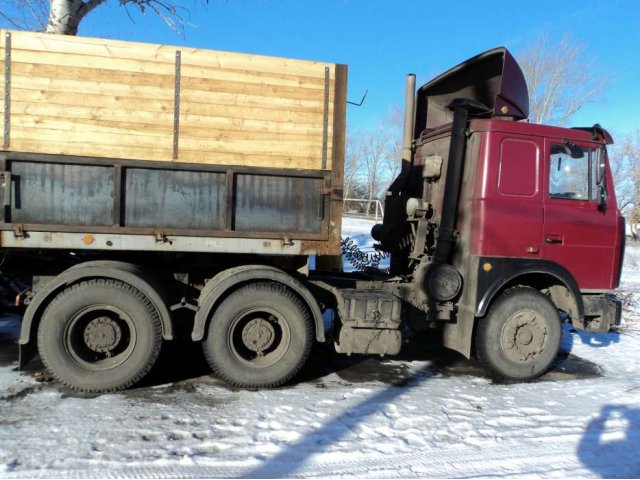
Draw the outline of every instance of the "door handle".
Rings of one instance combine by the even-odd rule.
[[[545,243],[550,244],[562,244],[563,241],[562,238],[554,237],[546,237],[545,239]]]

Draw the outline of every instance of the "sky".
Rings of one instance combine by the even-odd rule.
[[[142,16],[135,9],[129,8],[130,18],[116,0],[110,0],[85,19],[80,29],[80,35],[278,56],[347,64],[349,68],[348,98],[357,103],[368,89],[368,95],[363,107],[348,107],[348,122],[350,129],[373,128],[388,115],[391,109],[403,106],[405,74],[415,72],[421,85],[443,71],[485,50],[504,45],[516,55],[533,42],[541,32],[547,31],[553,38],[568,34],[584,46],[586,55],[609,76],[610,84],[602,98],[577,113],[570,123],[577,126],[589,126],[597,122],[618,134],[640,129],[640,0],[579,1],[569,0],[504,1],[500,0],[472,1],[386,0],[209,0],[209,7],[203,7],[199,0],[174,0],[191,10],[189,23],[182,36],[169,29],[159,18],[151,14]]]

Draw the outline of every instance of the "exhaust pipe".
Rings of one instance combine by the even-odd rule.
[[[413,137],[415,118],[415,98],[416,78],[416,74],[408,74],[406,78],[406,92],[404,118],[402,152],[402,160],[410,161],[411,159]]]

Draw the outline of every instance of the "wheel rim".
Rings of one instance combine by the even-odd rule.
[[[540,356],[545,349],[548,339],[549,333],[547,327],[547,323],[543,317],[536,311],[527,309],[518,312],[511,316],[505,323],[501,332],[500,342],[502,350],[509,360],[519,363],[527,363]]]
[[[66,327],[64,334],[64,346],[69,356],[77,363],[83,367],[93,371],[102,371],[111,369],[120,365],[130,357],[136,343],[136,331],[132,319],[125,311],[110,305],[92,305],[82,309],[72,316]]]
[[[236,316],[230,327],[227,340],[230,351],[237,360],[246,365],[256,368],[266,368],[280,361],[288,350],[291,338],[290,328],[287,321],[280,313],[273,309],[264,307],[248,309]]]

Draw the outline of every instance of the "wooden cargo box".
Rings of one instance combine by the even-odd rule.
[[[5,115],[3,150],[42,153],[131,159],[241,165],[280,168],[331,169],[334,152],[333,135],[344,135],[344,109],[335,108],[336,102],[344,102],[347,70],[341,65],[226,52],[78,37],[3,31],[0,59],[4,73],[3,91],[9,86],[10,96],[2,95]]]
[[[48,239],[50,248],[73,248],[83,236],[71,237],[65,234],[131,235],[135,237],[102,238],[79,248],[161,249],[210,251],[339,253],[342,181],[346,108],[346,66],[333,64],[207,50],[25,32],[0,31],[3,127],[0,154],[5,204],[2,246],[40,247],[37,238]],[[258,239],[280,239],[282,247],[268,247]],[[140,234],[161,239],[174,235],[172,242],[140,240]],[[229,238],[226,243],[196,240],[203,237]],[[10,232],[25,230],[32,234],[11,236]],[[252,242],[234,243],[234,239],[256,239]]]

